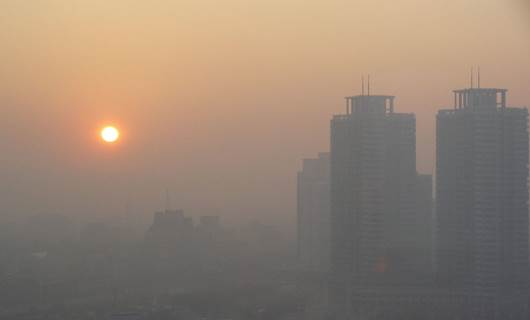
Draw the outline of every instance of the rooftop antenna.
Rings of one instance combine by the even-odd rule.
[[[165,191],[165,210],[166,212],[169,211],[170,207],[170,200],[168,188],[166,186]]]
[[[368,96],[370,96],[370,75],[368,75]]]
[[[474,72],[473,67],[471,67],[470,78],[471,88],[472,90],[474,85],[473,80],[474,80],[473,73]]]
[[[480,67],[479,65],[477,74],[478,80],[477,78],[478,82],[478,87],[480,90]]]
[[[362,84],[362,88],[361,95],[364,96],[364,74],[362,74],[361,77]]]

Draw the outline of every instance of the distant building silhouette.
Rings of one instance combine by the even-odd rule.
[[[215,216],[209,215],[211,216],[201,216],[200,219],[200,226],[207,229],[216,230],[220,228],[220,218],[219,216]]]
[[[330,244],[329,240],[330,228],[330,173],[329,153],[319,153],[318,158],[312,159],[303,159],[303,169],[297,173],[297,246],[298,258],[302,268],[309,271],[327,271],[329,267],[329,248]]]
[[[436,241],[436,266],[440,286],[446,286],[455,292],[459,290],[464,293],[469,303],[462,318],[469,319],[523,319],[527,317],[528,281],[528,152],[528,113],[526,108],[510,108],[506,106],[506,89],[477,89],[454,90],[454,109],[439,111],[437,116]]]
[[[146,240],[148,244],[165,247],[174,247],[177,245],[182,245],[182,242],[187,242],[188,244],[193,240],[194,230],[193,221],[191,217],[185,217],[183,210],[166,210],[164,211],[156,212],[153,217],[153,222],[146,234]]]
[[[209,216],[201,216],[199,219],[199,224],[195,228],[195,237],[196,239],[204,249],[208,249],[211,251],[215,251],[215,249],[219,249],[220,245],[224,244],[226,235],[226,231],[221,227],[220,217],[211,215]]]

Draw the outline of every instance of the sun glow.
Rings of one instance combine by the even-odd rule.
[[[112,126],[108,126],[106,127],[105,127],[101,130],[100,135],[103,140],[104,141],[108,143],[113,143],[117,141],[120,135],[120,133],[118,129]]]

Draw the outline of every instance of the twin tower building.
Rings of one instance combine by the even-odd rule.
[[[332,117],[330,153],[321,153],[317,159],[306,159],[298,177],[298,254],[302,266],[312,271],[325,271],[329,280],[328,300],[332,319],[396,319],[400,318],[457,319],[526,319],[528,315],[529,236],[528,227],[528,113],[526,108],[513,108],[506,105],[506,89],[471,88],[454,91],[454,108],[438,111],[436,130],[436,172],[434,193],[432,175],[419,175],[416,170],[416,135],[414,114],[394,112],[394,96],[366,95],[346,97],[346,113]]]

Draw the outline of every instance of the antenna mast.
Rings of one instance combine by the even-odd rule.
[[[165,191],[165,210],[166,212],[170,210],[170,200],[168,188],[166,186]]]
[[[361,77],[362,86],[361,95],[364,96],[364,74],[362,74]]]
[[[478,75],[477,73],[478,79],[478,87],[480,90],[480,65],[478,68]]]

